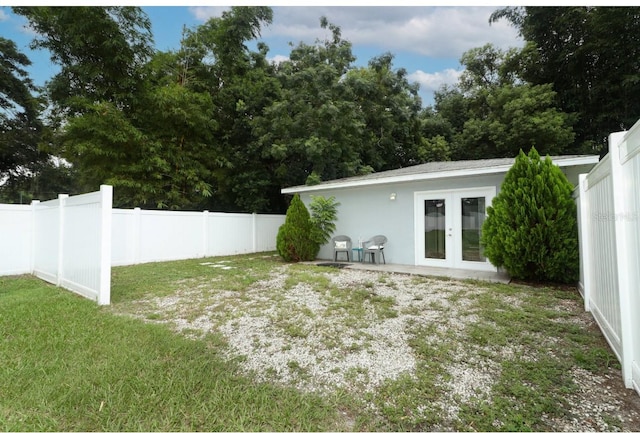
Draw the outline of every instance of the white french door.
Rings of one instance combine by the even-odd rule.
[[[497,269],[484,257],[480,244],[481,228],[486,216],[486,209],[495,195],[495,187],[432,192],[415,192],[416,265],[485,270],[493,270]]]

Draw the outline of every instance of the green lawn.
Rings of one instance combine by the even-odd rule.
[[[216,352],[221,342],[214,336],[197,341],[189,340],[162,327],[115,315],[91,302],[31,277],[0,278],[0,330],[2,343],[0,347],[0,430],[7,431],[235,431],[331,430],[339,427],[336,407],[316,396],[302,394],[294,390],[256,383],[240,374],[232,362],[222,360]]]
[[[401,290],[397,279],[380,273],[358,286],[341,287],[330,283],[329,276],[346,271],[305,265],[286,266],[276,257],[256,254],[212,259],[182,261],[113,268],[112,306],[102,306],[28,276],[0,278],[0,428],[4,431],[299,431],[356,430],[399,431],[419,430],[554,430],[549,418],[573,418],[570,402],[580,398],[571,372],[576,368],[598,377],[618,374],[618,363],[596,327],[580,325],[590,316],[582,311],[578,294],[572,291],[470,282],[451,282],[420,277],[406,278],[417,293],[408,307],[399,308],[393,297],[377,295],[374,290]],[[220,320],[245,308],[257,318],[272,303],[283,302],[282,310],[270,310],[275,323],[297,343],[318,330],[327,317],[341,317],[343,324],[364,335],[372,317],[381,323],[409,314],[416,319],[406,332],[416,360],[416,373],[386,381],[373,392],[355,393],[340,388],[330,395],[299,391],[296,387],[260,381],[240,368],[241,360],[221,356],[229,344],[221,333],[182,334],[163,321],[176,312],[140,312],[142,304],[150,299],[166,299],[181,294],[184,304],[180,312],[187,319],[201,317],[222,293],[239,295],[229,298],[228,310],[216,311]],[[480,371],[487,365],[494,374],[477,397],[458,401],[450,383],[454,371]],[[294,303],[285,303],[287,291],[306,286],[327,302],[327,309],[316,313]],[[273,277],[275,270],[286,274],[279,289],[258,290],[264,305],[252,302],[250,288]],[[325,335],[326,343],[345,353],[368,350],[366,346],[340,347],[340,335]],[[622,427],[617,413],[603,413],[611,430]],[[314,328],[305,327],[290,318],[297,314],[316,320]],[[449,404],[456,404],[456,416],[451,418]],[[437,294],[440,300],[428,301],[429,293]],[[426,316],[438,317],[434,322],[425,321]]]

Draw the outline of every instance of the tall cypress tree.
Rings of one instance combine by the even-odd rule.
[[[319,250],[319,246],[314,231],[314,227],[309,213],[306,207],[297,193],[293,198],[287,211],[286,216],[285,223],[279,228],[276,245],[279,255],[286,261],[291,261],[295,262],[302,261],[313,260],[316,256]]]
[[[487,211],[488,216],[483,225],[481,242],[484,247],[484,253],[495,266],[502,267],[513,277],[526,280],[569,283],[577,281],[579,274],[579,256],[576,205],[572,197],[573,187],[559,167],[553,164],[549,155],[543,160],[533,147],[527,155],[521,150],[512,167],[506,175],[500,192],[494,199]]]

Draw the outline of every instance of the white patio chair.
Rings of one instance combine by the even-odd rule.
[[[352,246],[352,242],[350,237],[345,235],[339,235],[332,238],[332,242],[334,250],[333,262],[337,261],[338,253],[346,253],[347,257],[347,261],[350,261],[350,254]]]
[[[380,263],[380,257],[382,257],[383,263],[386,264],[386,260],[384,254],[384,248],[387,241],[387,237],[383,235],[376,235],[371,238],[363,243],[364,255],[364,261],[366,261],[366,257],[370,255],[370,261],[373,263]]]

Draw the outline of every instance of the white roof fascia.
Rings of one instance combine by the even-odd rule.
[[[436,179],[443,178],[469,176],[481,174],[490,174],[504,172],[512,165],[506,165],[504,166],[496,166],[488,168],[478,168],[450,171],[445,171],[422,173],[383,177],[371,179],[356,180],[324,185],[320,184],[311,186],[298,186],[282,189],[282,193],[291,193],[330,189],[339,189],[353,187],[387,184]]]
[[[338,189],[396,183],[428,180],[445,178],[492,174],[506,172],[512,167],[513,163],[481,168],[451,170],[383,177],[370,179],[363,179],[326,184],[321,184],[309,186],[305,185],[283,188],[280,193],[287,194],[293,194],[301,192],[308,192],[326,190]],[[599,155],[590,155],[588,156],[580,156],[553,161],[555,165],[562,167],[579,165],[596,164],[599,160]]]
[[[575,157],[562,159],[557,161],[553,161],[553,157],[551,157],[554,164],[560,167],[570,166],[574,166],[592,164],[597,164],[600,159],[600,155],[587,155],[583,156],[577,156]]]

